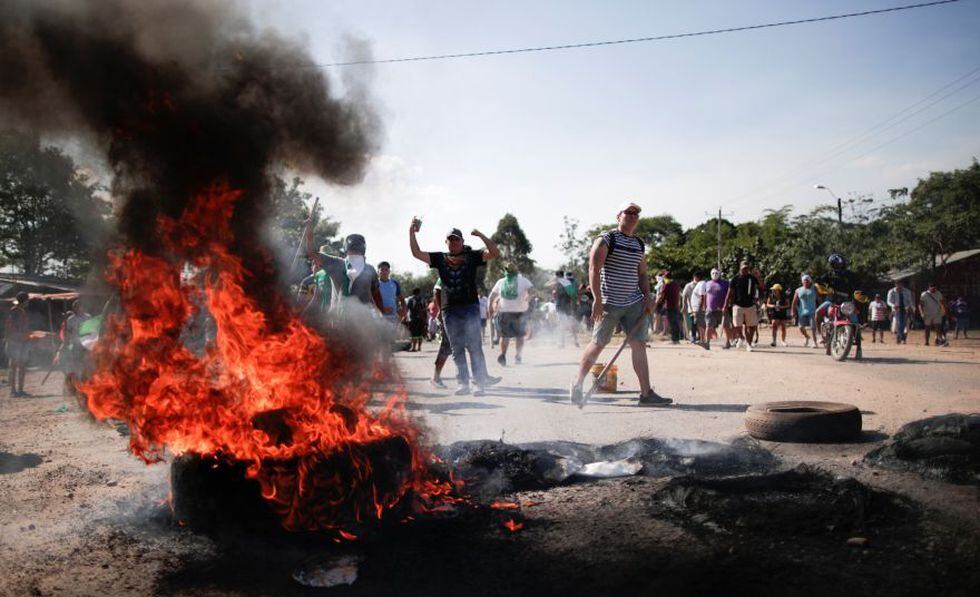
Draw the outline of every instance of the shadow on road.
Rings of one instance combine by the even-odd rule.
[[[749,405],[745,404],[675,404],[668,407],[674,410],[701,412],[745,412]]]
[[[937,360],[926,360],[909,358],[891,357],[872,357],[864,356],[862,362],[869,364],[904,364],[908,365],[915,364],[928,364],[971,365],[976,366],[976,362],[967,361]]]
[[[503,408],[502,406],[479,402],[448,402],[446,403],[407,403],[406,408],[410,411],[426,411],[435,414],[441,414],[455,416],[460,416],[464,413],[456,413],[452,411],[481,410],[494,410]]]

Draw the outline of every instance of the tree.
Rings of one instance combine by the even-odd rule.
[[[280,259],[291,259],[299,245],[306,221],[310,216],[312,194],[302,191],[303,180],[295,176],[289,184],[277,175],[273,181],[270,202],[271,215],[270,222],[271,243],[280,248]],[[323,210],[322,206],[318,206],[314,215],[316,222],[313,232],[313,237],[318,246],[326,245],[331,253],[336,254],[343,250],[343,241],[337,237],[340,223],[328,217],[322,217]],[[289,273],[288,279],[298,279],[308,272],[305,258],[295,263],[295,271]]]
[[[584,281],[587,277],[588,255],[590,246],[589,239],[579,235],[579,221],[563,215],[563,231],[555,247],[561,252],[565,260],[562,264],[562,269],[567,272],[571,271],[576,279]]]
[[[5,265],[12,265],[26,274],[56,274],[68,277],[80,277],[88,271],[99,256],[110,227],[111,204],[99,194],[103,189],[86,174],[78,169],[71,158],[54,146],[42,147],[38,137],[15,131],[0,132],[0,251]]]
[[[932,172],[927,179],[920,179],[914,189],[908,195],[909,201],[893,206],[884,213],[884,217],[893,227],[896,234],[911,245],[919,257],[919,262],[926,262],[933,268],[938,256],[942,261],[944,256],[957,251],[975,248],[980,244],[980,165],[975,158],[969,168],[948,172]],[[892,197],[903,197],[905,189],[892,189]]]
[[[516,217],[507,212],[499,221],[496,231],[490,238],[497,244],[500,251],[500,258],[489,263],[485,274],[494,280],[502,276],[504,265],[509,262],[515,263],[519,271],[528,276],[534,271],[535,261],[528,256],[533,250],[532,245],[521,228]]]

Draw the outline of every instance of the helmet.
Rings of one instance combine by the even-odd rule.
[[[846,258],[842,255],[835,253],[830,255],[828,259],[828,264],[834,269],[838,269],[846,267],[847,263]]]

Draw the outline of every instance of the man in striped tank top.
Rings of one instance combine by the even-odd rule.
[[[638,224],[641,208],[635,203],[627,202],[619,206],[617,217],[618,226],[596,238],[590,253],[589,274],[591,287],[595,293],[592,315],[595,325],[591,341],[581,357],[579,373],[570,390],[570,398],[573,404],[581,404],[583,399],[582,384],[602,350],[609,342],[618,325],[628,334],[633,366],[640,384],[639,406],[667,406],[673,401],[658,395],[651,389],[646,351],[646,343],[649,325],[649,316],[654,306],[654,300],[651,296],[643,242],[632,234]]]

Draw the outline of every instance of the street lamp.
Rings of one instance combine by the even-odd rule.
[[[839,225],[842,225],[842,202],[840,198],[830,189],[826,185],[818,184],[813,187],[819,190],[825,190],[835,199],[837,203],[838,217]]]

